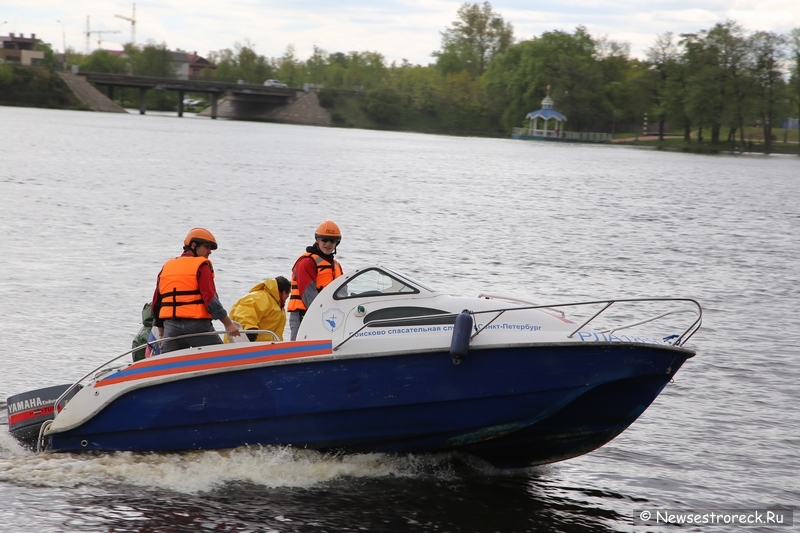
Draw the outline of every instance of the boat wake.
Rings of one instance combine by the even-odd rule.
[[[177,453],[142,453],[122,452],[70,454],[36,454],[20,446],[10,434],[3,432],[0,436],[0,481],[24,486],[73,487],[84,485],[104,486],[113,483],[192,494],[216,490],[227,484],[248,483],[268,488],[307,488],[346,478],[383,478],[390,477],[454,479],[459,477],[458,471],[466,466],[469,470],[487,468],[468,457],[458,457],[453,453],[396,455],[376,453],[336,455],[297,449],[286,446],[242,447],[234,449]]]

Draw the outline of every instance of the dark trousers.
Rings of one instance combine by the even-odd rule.
[[[164,337],[167,338],[196,333],[212,332],[214,329],[211,319],[168,319],[164,321]],[[202,336],[187,337],[182,339],[163,341],[161,352],[168,352],[186,348],[220,344],[224,343],[218,335],[200,335]]]

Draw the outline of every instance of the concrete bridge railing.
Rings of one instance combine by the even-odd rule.
[[[203,80],[185,80],[177,79],[102,73],[85,72],[77,74],[93,85],[107,87],[108,97],[113,100],[113,92],[115,87],[131,88],[138,88],[140,92],[139,103],[139,114],[145,114],[146,108],[146,96],[148,90],[163,90],[176,91],[178,95],[178,116],[183,116],[183,102],[186,92],[209,94],[211,99],[210,114],[212,118],[217,118],[217,107],[219,97],[223,95],[229,96],[238,101],[255,103],[276,108],[290,104],[297,96],[299,90],[290,88],[279,88],[260,85]]]

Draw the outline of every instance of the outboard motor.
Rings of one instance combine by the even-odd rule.
[[[9,432],[22,444],[31,449],[35,449],[41,425],[46,421],[55,417],[54,404],[58,399],[72,384],[53,386],[22,393],[8,397],[7,402]],[[71,393],[70,397],[77,393],[77,386],[75,391]]]
[[[458,314],[455,320],[451,342],[450,354],[454,364],[459,364],[466,355],[468,351],[473,324],[473,318],[469,310],[465,310]]]

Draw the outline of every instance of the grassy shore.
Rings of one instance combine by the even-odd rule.
[[[34,67],[23,67],[4,64],[0,64],[0,105],[63,109],[88,110],[87,106],[76,97],[56,73],[44,68]]]
[[[614,143],[621,143],[639,146],[652,146],[660,149],[699,153],[766,153],[766,146],[764,142],[763,130],[759,128],[745,128],[745,144],[742,148],[737,135],[736,143],[724,142],[713,144],[709,142],[707,136],[702,143],[698,143],[696,132],[692,134],[691,142],[687,143],[684,139],[682,133],[674,132],[665,135],[664,140],[660,140],[655,136],[638,136],[634,134],[624,133],[615,135]],[[800,143],[798,130],[785,130],[778,127],[773,130],[773,140],[771,144],[770,153],[787,154],[800,154]]]

